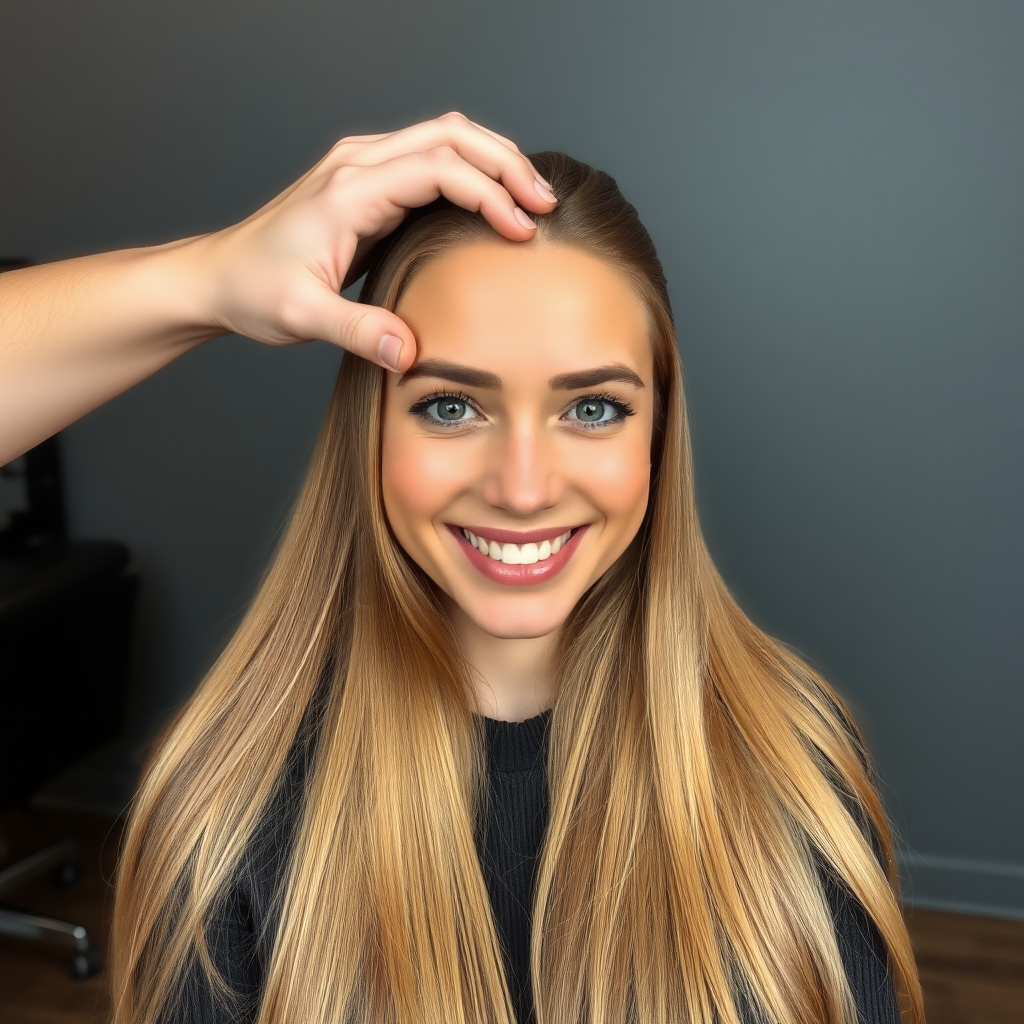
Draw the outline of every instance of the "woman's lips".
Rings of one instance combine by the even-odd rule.
[[[463,527],[446,524],[472,565],[483,575],[493,581],[504,585],[517,586],[531,585],[547,581],[557,575],[566,565],[578,546],[589,525],[584,525],[573,529],[570,537],[559,550],[543,560],[528,564],[508,564],[486,555],[473,546],[463,534]],[[519,545],[542,542],[558,535],[558,531],[546,530],[524,531],[493,530],[488,529],[483,532],[487,539],[502,543],[514,543]],[[473,532],[472,527],[465,527]]]

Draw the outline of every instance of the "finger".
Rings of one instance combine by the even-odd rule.
[[[471,124],[490,135],[512,150],[517,153],[521,153],[519,147],[511,140],[488,128],[472,120]]]
[[[334,145],[340,145],[347,142],[374,142],[394,134],[394,132],[381,133],[364,135],[354,135],[346,136],[340,140]]]
[[[390,144],[383,147],[375,147],[374,154],[365,155],[361,158],[364,163],[377,162],[403,153],[436,146],[455,128],[461,129],[469,126],[480,131],[515,152],[520,152],[510,141],[471,121],[462,114],[453,111],[439,117],[416,123],[394,131],[372,135],[347,136],[339,141],[334,148],[343,149],[350,144],[367,144],[384,142]]]
[[[400,129],[399,131],[365,135],[352,135],[342,138],[336,145],[344,143],[366,143],[375,142],[397,134],[407,129]],[[473,126],[486,133],[516,153],[521,153],[519,147],[511,140],[475,121],[469,121]],[[408,127],[415,128],[423,124],[430,124],[431,120]],[[457,116],[454,112],[447,116]]]
[[[395,131],[360,135],[347,135],[339,142],[374,142],[408,129],[399,129]],[[471,124],[490,135],[517,153],[521,151],[513,141],[477,122],[470,120]],[[408,127],[413,128],[441,119],[435,118]],[[464,116],[455,111],[441,117],[457,117]]]
[[[312,167],[256,212],[258,214],[277,206],[312,179],[322,176],[325,170],[330,171],[337,165],[337,153],[349,147],[351,143],[371,143],[387,138],[395,132],[369,135],[355,136],[347,136],[339,141]]]
[[[476,127],[492,136],[518,154],[523,155],[518,146],[511,140],[476,122],[470,122]],[[530,165],[537,180],[543,184],[553,196],[552,186],[537,170],[533,163],[529,157],[524,157]]]
[[[351,224],[358,237],[373,237],[384,225],[378,222],[383,216],[389,221],[406,210],[426,205],[441,196],[468,210],[481,213],[497,231],[515,242],[534,237],[536,226],[502,185],[462,158],[451,148],[439,147],[426,153],[408,154],[364,170],[358,178],[349,177],[336,201],[342,209],[368,211],[372,218]],[[391,211],[384,211],[379,203],[382,198],[394,205]]]
[[[504,186],[521,206],[538,213],[549,213],[557,201],[533,166],[519,151],[488,130],[477,126],[462,115],[453,113],[437,119],[412,126],[368,144],[338,145],[335,155],[339,163],[354,166],[367,166],[381,163],[411,153],[446,147],[453,149],[464,159]]]
[[[288,327],[300,338],[318,338],[335,344],[392,372],[404,372],[414,362],[416,347],[415,338],[407,324],[395,314],[382,308],[344,299],[325,286],[311,291],[300,305],[302,310]]]

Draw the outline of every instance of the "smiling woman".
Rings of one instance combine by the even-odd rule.
[[[531,157],[560,200],[529,241],[505,242],[479,216],[440,201],[409,218],[374,257],[361,298],[398,314],[416,335],[417,361],[400,374],[347,356],[294,519],[245,623],[154,756],[133,815],[122,864],[115,929],[117,1021],[412,1022],[580,1024],[747,1024],[892,1024],[922,1020],[919,984],[895,892],[891,840],[860,737],[840,699],[810,667],[754,626],[732,600],[710,560],[697,519],[681,373],[664,275],[647,232],[610,177],[558,153]]]
[[[480,702],[495,718],[526,718],[552,704],[553,693],[532,709],[522,706],[523,688],[502,672],[504,639],[536,639],[545,647],[586,591],[605,573],[636,535],[648,506],[654,393],[653,360],[645,309],[626,278],[610,265],[581,251],[542,240],[520,246],[494,238],[464,245],[433,260],[410,281],[395,309],[415,331],[421,360],[402,376],[390,373],[385,387],[382,432],[382,488],[386,517],[400,545],[435,583],[464,648],[491,655],[475,677],[486,682],[492,699]],[[533,665],[535,684],[552,675]]]

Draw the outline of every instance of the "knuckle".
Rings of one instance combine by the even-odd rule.
[[[335,142],[330,151],[330,154],[335,157],[343,157],[353,149],[357,144],[352,137],[345,137]]]
[[[467,116],[458,111],[450,111],[438,119],[454,125],[467,125],[471,122]]]
[[[360,169],[356,166],[346,164],[332,169],[327,178],[325,189],[329,196],[336,197],[346,193],[354,179],[359,176]]]
[[[447,165],[452,163],[460,159],[454,149],[450,146],[442,145],[430,149],[427,153],[428,158],[436,162]]]

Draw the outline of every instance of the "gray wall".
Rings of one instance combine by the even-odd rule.
[[[2,251],[44,260],[216,228],[248,212],[293,179],[342,134],[387,129],[455,107],[512,136],[528,149],[562,148],[615,174],[653,232],[668,269],[687,369],[704,526],[726,578],[756,620],[806,653],[855,704],[873,744],[901,836],[914,900],[1024,915],[1024,690],[1021,671],[1024,612],[1024,491],[1021,474],[1024,403],[1024,10],[1018,0],[855,4],[533,0],[163,2],[8,0],[0,10]],[[131,726],[141,736],[193,686],[242,611],[288,507],[329,392],[338,353],[321,344],[277,352],[233,338],[212,343],[65,431],[72,521],[77,536],[119,536],[131,545],[145,574],[144,635]]]

